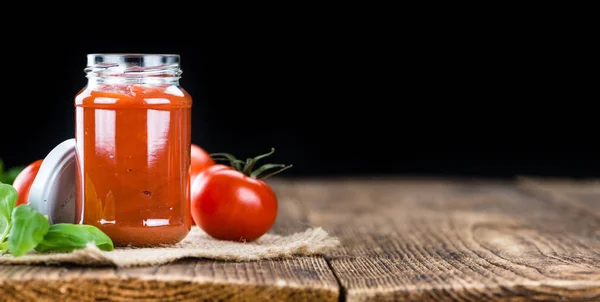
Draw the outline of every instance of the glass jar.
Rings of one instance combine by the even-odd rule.
[[[76,222],[97,226],[111,238],[116,246],[152,246],[177,243],[189,233],[192,223],[189,207],[189,183],[191,136],[191,114],[192,98],[179,84],[181,73],[179,55],[151,54],[88,54],[86,71],[87,85],[75,96],[76,142]]]

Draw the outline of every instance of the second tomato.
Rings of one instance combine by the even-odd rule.
[[[203,149],[197,145],[193,144],[191,146],[191,160],[190,179],[193,180],[200,173],[209,167],[214,165],[215,163],[209,154]]]

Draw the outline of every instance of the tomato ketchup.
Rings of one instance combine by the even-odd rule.
[[[76,223],[90,224],[99,228],[109,236],[117,246],[152,246],[177,243],[186,237],[191,227],[191,218],[189,212],[189,188],[192,97],[178,84],[181,72],[178,55],[127,54],[89,54],[86,71],[88,83],[75,97],[77,185],[76,190]]]

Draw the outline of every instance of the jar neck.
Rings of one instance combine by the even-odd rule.
[[[87,60],[87,66],[84,70],[90,84],[102,83],[103,84],[138,84],[161,85],[178,85],[182,72],[180,68],[179,59],[179,55],[141,54],[89,54]]]
[[[150,85],[170,85],[179,86],[179,81],[180,77],[155,77],[151,76],[137,77],[109,76],[103,75],[101,76],[91,75],[87,74],[88,81],[88,85],[104,84],[111,85],[137,84]]]

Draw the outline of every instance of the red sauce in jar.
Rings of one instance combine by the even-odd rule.
[[[154,246],[179,242],[190,232],[191,218],[189,210],[189,182],[191,131],[191,114],[192,98],[184,89],[173,83],[152,84],[142,83],[125,83],[118,81],[114,83],[99,82],[90,84],[76,95],[77,187],[76,222],[97,226],[111,238],[116,246]]]

